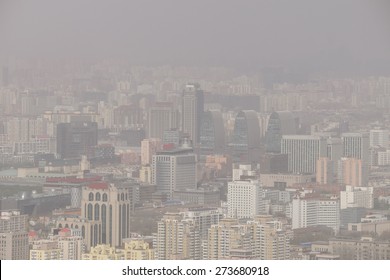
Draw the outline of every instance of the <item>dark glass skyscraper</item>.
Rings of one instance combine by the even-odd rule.
[[[214,111],[208,111],[203,114],[203,116],[200,131],[200,146],[201,154],[207,155],[208,154],[212,154],[223,153],[225,149],[225,132],[224,125],[221,112],[213,110]]]
[[[57,154],[63,159],[74,159],[81,158],[81,155],[87,155],[90,148],[97,145],[98,141],[98,128],[96,122],[76,122],[72,123],[61,123],[57,125]]]
[[[281,153],[281,140],[283,135],[293,135],[297,134],[298,121],[296,117],[294,116],[292,112],[286,111],[282,111],[278,112],[273,112],[271,115],[269,120],[265,137],[266,145],[266,153]]]
[[[232,140],[230,145],[231,151],[233,155],[233,160],[236,162],[258,162],[260,155],[260,130],[258,117],[256,111],[250,110],[243,110],[245,111],[240,111],[236,117]]]

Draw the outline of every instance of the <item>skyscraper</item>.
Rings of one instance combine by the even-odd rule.
[[[281,141],[283,135],[293,135],[297,134],[298,123],[298,119],[294,117],[293,113],[288,111],[281,111],[277,112],[273,112],[270,116],[268,123],[267,130],[265,135],[266,145],[266,153],[281,153]]]
[[[130,237],[130,213],[132,210],[132,191],[129,186],[123,185],[117,185],[105,183],[95,183],[83,188],[82,192],[81,211],[81,216],[89,221],[94,221],[101,222],[91,225],[90,234],[92,238],[88,238],[90,243],[86,245],[92,247],[101,244],[109,244],[112,246],[122,246],[122,239]]]
[[[183,92],[182,101],[182,131],[187,134],[188,134],[193,143],[193,146],[196,147],[200,141],[200,128],[204,110],[204,96],[203,92],[198,84],[187,84]]]
[[[333,163],[329,158],[325,157],[321,157],[317,159],[316,168],[316,182],[320,184],[329,184],[333,183],[334,179]]]
[[[27,225],[28,219],[27,215],[20,215],[20,211],[2,211],[0,218],[0,260],[29,260],[29,246],[27,229]]]
[[[327,146],[326,139],[319,136],[305,135],[286,135],[282,137],[281,148],[281,154],[288,154],[288,168],[289,172],[298,173],[310,173],[312,174],[316,172],[316,166],[317,160],[321,157],[325,157],[327,152]]]
[[[379,147],[388,148],[389,146],[389,130],[377,129],[372,129],[374,130],[370,130],[370,147]]]
[[[258,181],[234,181],[228,183],[228,217],[241,219],[242,218],[253,218],[254,216],[265,212],[265,208],[262,204],[264,195],[264,192],[260,185]]]
[[[150,165],[152,162],[152,156],[156,154],[157,152],[161,150],[162,146],[162,144],[161,139],[155,138],[151,138],[149,139],[145,139],[141,141],[141,164],[144,165]]]
[[[164,135],[164,131],[178,128],[179,123],[178,120],[178,111],[174,109],[173,104],[165,102],[165,103],[161,102],[157,103],[149,109],[148,124],[148,138],[158,138],[162,140]]]
[[[234,162],[240,162],[257,163],[260,159],[260,130],[258,117],[256,112],[252,110],[245,110],[239,112],[236,117],[235,121],[233,134],[232,141],[229,146],[231,147],[233,155]]]
[[[368,133],[345,133],[341,135],[343,143],[343,157],[361,159],[362,161],[362,184],[365,185],[368,183],[369,175],[369,137]]]
[[[172,199],[174,190],[196,189],[197,184],[196,173],[196,156],[190,148],[181,148],[178,149],[162,151],[153,156],[152,161],[152,184],[157,185],[157,191],[168,194]]]
[[[97,145],[98,139],[98,130],[97,123],[93,122],[74,122],[72,123],[61,123],[57,125],[57,152],[62,159],[80,158],[82,154],[83,155],[87,155],[92,147]]]
[[[213,110],[214,111],[208,111],[203,114],[203,116],[200,131],[200,145],[201,153],[206,155],[209,154],[223,153],[225,149],[225,132],[224,125],[221,112]]]
[[[188,259],[196,260],[201,258],[201,242],[199,225],[193,219],[186,219],[179,213],[166,213],[159,223],[155,240],[156,259],[161,260]]]

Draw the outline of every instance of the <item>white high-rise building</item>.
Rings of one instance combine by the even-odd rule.
[[[228,183],[228,217],[233,218],[252,218],[257,215],[266,212],[265,205],[265,199],[264,201],[265,192],[258,181],[233,181]]]
[[[348,185],[347,185],[345,191],[341,191],[340,194],[340,209],[344,209],[352,207],[361,207],[371,209],[374,207],[373,191],[373,187],[356,187]]]
[[[292,229],[305,228],[311,226],[323,225],[331,228],[337,233],[340,227],[340,203],[338,199],[321,199],[305,198],[297,197],[293,199],[292,206]]]
[[[295,173],[315,173],[317,160],[321,157],[325,157],[327,153],[327,144],[326,139],[320,136],[306,135],[282,135],[281,152],[283,154],[288,154],[288,171]]]

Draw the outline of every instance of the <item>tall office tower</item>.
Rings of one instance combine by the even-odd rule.
[[[164,103],[160,102],[162,103],[157,103],[149,109],[148,116],[148,138],[156,138],[163,139],[164,131],[179,128],[179,118],[178,112],[171,103]]]
[[[152,162],[152,156],[162,149],[162,146],[161,139],[155,138],[151,138],[149,139],[145,139],[141,141],[141,164],[144,165],[150,165]]]
[[[206,111],[203,115],[200,130],[200,146],[201,154],[205,155],[214,154],[219,154],[224,153],[225,149],[225,132],[224,125],[221,112],[213,110],[214,111]]]
[[[361,159],[351,158],[341,158],[338,163],[338,182],[339,184],[350,185],[356,187],[365,186],[363,182],[365,181],[363,177],[364,176],[363,171],[363,164]]]
[[[289,234],[284,230],[281,222],[276,220],[272,216],[266,215],[261,215],[263,216],[258,216],[251,220],[247,222],[253,237],[253,249],[252,254],[254,259],[267,260],[286,260],[290,258],[290,241]]]
[[[333,163],[329,158],[325,157],[320,157],[322,158],[318,158],[316,165],[316,182],[320,184],[330,184],[334,182],[334,178]]]
[[[265,193],[258,181],[234,181],[228,183],[228,195],[227,199],[228,203],[228,217],[241,219],[242,218],[252,218],[256,215],[266,212],[264,197]]]
[[[197,172],[196,165],[197,158],[190,147],[170,150],[162,151],[153,156],[152,161],[152,184],[157,185],[157,191],[168,194],[171,199],[175,190],[196,189],[197,184],[197,180],[196,176]]]
[[[335,233],[338,233],[340,226],[340,203],[338,199],[324,199],[306,198],[294,197],[292,204],[292,229],[303,228],[313,226],[322,225],[327,226],[333,229]]]
[[[316,163],[318,158],[326,156],[327,148],[326,139],[319,136],[305,135],[285,135],[282,137],[281,148],[281,154],[288,154],[288,168],[289,172],[298,173],[308,173],[312,174],[316,172]]]
[[[122,246],[122,239],[130,237],[130,215],[133,206],[132,201],[132,191],[130,187],[126,185],[117,185],[105,183],[95,183],[82,188],[81,216],[89,221],[94,221],[101,222],[101,225],[97,223],[92,226],[90,233],[92,238],[90,238],[88,246],[95,246],[98,244],[109,244],[112,246]]]
[[[245,110],[238,113],[235,120],[234,129],[232,137],[232,141],[229,146],[231,147],[233,155],[233,162],[241,162],[258,163],[260,159],[260,131],[258,118],[256,112],[252,110]]]
[[[296,118],[292,112],[286,111],[281,111],[277,112],[273,112],[270,116],[268,123],[267,130],[265,135],[266,147],[266,153],[281,153],[281,141],[283,135],[293,135],[297,134],[298,126],[298,118]]]
[[[155,236],[154,247],[156,250],[156,259],[161,260],[166,260],[185,259],[196,260],[201,259],[201,243],[199,227],[193,220],[189,220],[183,219],[182,215],[178,213],[166,213],[158,224],[157,235]]]
[[[98,136],[97,129],[98,131],[97,123],[93,122],[75,122],[73,123],[61,123],[57,125],[57,153],[60,157],[64,159],[79,158],[83,155],[87,155],[91,148],[97,145],[98,141]]]
[[[198,84],[187,84],[183,92],[182,101],[182,131],[189,135],[194,147],[197,147],[200,141],[200,128],[204,110],[204,96],[203,92]]]
[[[369,175],[369,162],[370,164],[369,155],[369,135],[366,133],[342,133],[343,149],[343,157],[361,159],[362,161],[362,184],[365,185],[368,183]]]
[[[372,129],[374,130],[370,130],[370,147],[378,147],[389,148],[389,130],[377,129]]]
[[[0,260],[29,260],[29,245],[27,227],[28,219],[27,215],[21,215],[19,211],[11,210],[13,211],[2,211],[0,218]]]
[[[342,138],[328,138],[327,141],[327,157],[332,161],[333,171],[336,172],[337,168],[338,161],[341,159],[343,151],[343,143],[341,139]]]

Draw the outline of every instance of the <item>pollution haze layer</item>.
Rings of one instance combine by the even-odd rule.
[[[71,0],[65,1],[42,0],[26,1],[0,0],[0,64],[6,64],[14,58],[23,59],[121,59],[135,64],[152,65],[170,64],[175,65],[207,66],[225,66],[245,70],[255,70],[267,66],[279,66],[306,72],[325,73],[330,72],[372,74],[390,74],[390,2],[385,0],[331,0],[323,1],[301,0],[246,0],[242,1],[224,0],[209,1],[203,0],[192,1],[172,0],[161,1],[141,0],[128,1],[122,0]]]

